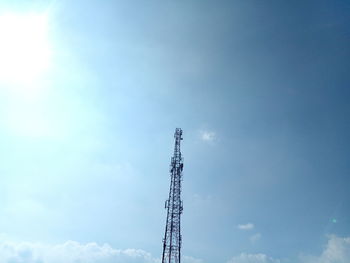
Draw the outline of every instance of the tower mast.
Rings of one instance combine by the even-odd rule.
[[[167,210],[167,215],[164,239],[163,240],[163,244],[162,263],[181,263],[181,236],[180,219],[183,209],[183,204],[181,200],[181,186],[183,166],[183,158],[181,154],[180,145],[182,139],[182,131],[180,128],[176,128],[174,136],[175,140],[174,154],[171,160],[170,169],[171,181],[170,186],[169,197],[165,203],[165,207]]]

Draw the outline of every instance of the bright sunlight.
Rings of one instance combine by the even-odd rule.
[[[38,79],[48,68],[50,59],[50,47],[48,37],[48,19],[46,14],[4,14],[0,16],[0,82],[14,84],[27,84]]]

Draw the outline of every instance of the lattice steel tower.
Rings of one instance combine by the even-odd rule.
[[[163,241],[163,246],[162,263],[180,263],[181,259],[181,236],[180,219],[183,209],[183,204],[181,200],[181,186],[183,166],[183,160],[180,149],[180,144],[182,139],[182,131],[180,128],[176,128],[174,138],[175,136],[175,141],[174,154],[171,160],[170,169],[171,179],[169,197],[165,203],[165,207],[167,210],[167,215],[165,231],[165,235]]]

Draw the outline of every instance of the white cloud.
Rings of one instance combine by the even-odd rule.
[[[160,259],[154,257],[149,253],[143,250],[137,249],[129,249],[121,250],[112,248],[109,244],[99,245],[93,242],[93,243],[82,244],[74,241],[68,241],[62,244],[52,245],[39,243],[23,242],[18,242],[8,241],[8,237],[0,234],[0,263],[160,263]],[[203,260],[188,256],[183,256],[183,263],[202,263]]]
[[[280,263],[280,260],[271,258],[266,255],[261,253],[255,254],[250,254],[242,253],[238,256],[234,257],[227,262],[228,263]]]
[[[202,259],[200,259],[188,256],[183,256],[182,261],[184,263],[203,263]]]
[[[254,224],[252,223],[249,223],[245,224],[240,224],[236,227],[238,227],[238,229],[243,230],[252,230],[254,228]]]
[[[191,200],[190,200],[193,205],[200,206],[211,205],[215,200],[214,196],[209,194],[207,195],[193,194]]]
[[[93,243],[82,244],[74,241],[68,241],[62,244],[52,245],[39,243],[23,242],[17,242],[9,241],[8,237],[0,235],[0,263],[160,263],[160,259],[154,257],[149,253],[143,250],[137,249],[129,249],[121,250],[112,248],[109,244],[100,245]],[[350,263],[350,237],[343,238],[333,235],[331,235],[325,248],[319,256],[302,255],[297,262],[302,263]],[[232,258],[226,263],[272,263],[295,262],[272,258],[262,253],[251,254],[242,253]],[[203,263],[203,260],[187,256],[183,256],[183,263]]]
[[[257,233],[255,234],[250,237],[250,241],[253,243],[254,243],[261,239],[262,235],[259,233]]]
[[[299,258],[301,258],[301,262],[306,263],[349,263],[350,261],[350,237],[342,238],[343,237],[338,237],[334,235],[331,235],[325,248],[321,254],[320,256],[306,256],[304,255]]]
[[[65,243],[56,245],[50,245],[38,243],[18,242],[20,243],[12,242],[0,242],[0,263],[79,263],[83,262],[86,263],[159,263],[159,259],[152,257],[150,253],[142,250],[134,249],[118,250],[113,248],[107,244],[101,246],[95,243],[82,244],[73,241],[69,241]]]
[[[212,131],[201,131],[200,134],[201,141],[202,140],[206,142],[213,142],[216,138],[216,133]]]
[[[319,256],[307,255],[301,255],[298,260],[284,259],[277,259],[270,257],[263,253],[251,254],[243,253],[230,259],[227,263],[279,263],[286,262],[309,263],[350,263],[350,237],[341,238],[335,235],[331,235],[328,240],[327,245]]]

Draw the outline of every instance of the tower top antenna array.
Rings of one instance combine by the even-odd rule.
[[[181,244],[182,240],[180,223],[181,216],[183,209],[183,204],[181,200],[181,186],[183,166],[183,159],[180,148],[181,140],[183,140],[182,135],[182,131],[180,128],[176,128],[174,136],[175,138],[175,144],[173,157],[171,158],[170,169],[171,181],[170,185],[169,198],[165,202],[165,207],[167,210],[167,214],[165,232],[163,243],[162,263],[181,263]]]

